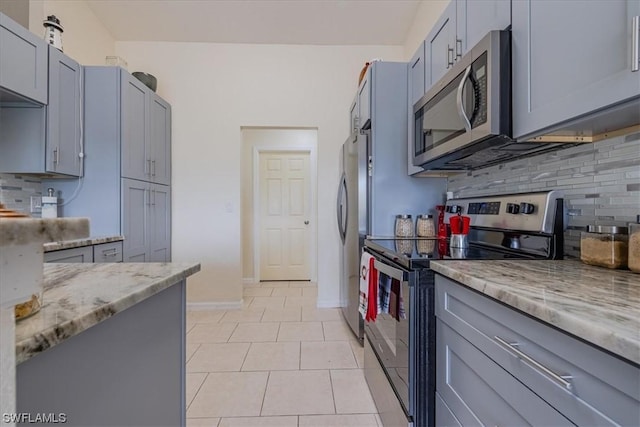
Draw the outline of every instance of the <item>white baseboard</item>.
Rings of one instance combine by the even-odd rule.
[[[243,301],[226,301],[222,302],[187,302],[187,310],[199,311],[202,310],[216,310],[237,309],[241,309],[243,305]]]
[[[318,300],[317,303],[317,307],[320,308],[337,308],[341,307],[340,301],[338,300]]]
[[[250,278],[243,278],[242,281],[243,284],[252,284],[256,283],[254,278],[252,277],[248,277]]]

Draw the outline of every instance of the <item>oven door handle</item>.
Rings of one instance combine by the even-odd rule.
[[[396,279],[402,283],[408,281],[408,274],[406,271],[395,268],[388,265],[380,261],[376,258],[374,258],[374,268],[379,271],[394,279]]]

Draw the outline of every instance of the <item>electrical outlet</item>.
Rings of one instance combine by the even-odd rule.
[[[41,213],[42,209],[42,200],[41,196],[31,196],[30,199],[30,212],[33,213]]]

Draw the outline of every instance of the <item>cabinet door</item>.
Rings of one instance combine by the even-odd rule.
[[[48,252],[44,253],[44,262],[55,263],[93,263],[93,250],[92,246],[85,246],[87,247],[82,247],[63,250]]]
[[[5,15],[0,12],[0,87],[7,89],[13,93],[11,94],[0,91],[0,100],[6,101],[21,100],[20,96],[31,99],[42,104],[47,104],[47,43]]]
[[[151,243],[150,248],[150,261],[155,262],[169,262],[171,259],[171,215],[170,186],[151,184],[151,196],[150,239]]]
[[[456,58],[461,57],[486,35],[490,30],[505,30],[511,23],[511,0],[456,0],[456,6],[457,10],[456,15],[456,48],[455,53]]]
[[[122,104],[121,108],[122,156],[122,176],[133,179],[150,180],[151,161],[150,155],[147,151],[149,129],[149,89],[141,82],[124,70],[121,70],[121,100]]]
[[[371,79],[373,72],[372,68],[376,65],[375,64],[371,64],[368,70],[359,87],[358,94],[358,108],[359,112],[358,119],[358,124],[359,128],[364,127],[367,121],[371,119],[371,108],[370,104],[371,92]]]
[[[409,110],[411,114],[413,111],[413,106],[425,93],[425,43],[423,42],[419,47],[409,62],[409,86],[408,90],[409,98]]]
[[[632,46],[632,17],[640,15],[640,3],[636,0],[582,1],[558,2],[521,0],[512,2],[513,14],[512,38],[513,88],[513,129],[514,137],[528,136],[551,126],[627,99],[640,95],[640,72],[631,72]]]
[[[151,181],[169,186],[171,179],[171,106],[155,94],[150,94],[151,101],[150,112],[150,127],[149,150],[151,162]]]
[[[439,319],[436,320],[436,363],[438,367],[436,375],[436,386],[437,392],[451,412],[453,417],[462,425],[518,426],[529,425],[560,426],[572,426],[572,423],[494,362],[460,335]],[[443,418],[437,414],[436,419]]]
[[[124,241],[123,250],[124,262],[146,262],[150,259],[148,250],[150,246],[149,225],[149,216],[151,192],[149,183],[128,179],[122,179],[122,218]]]
[[[452,0],[445,10],[428,35],[425,41],[425,91],[428,91],[430,87],[440,79],[453,64],[455,57],[456,33],[456,1]]]
[[[79,64],[54,47],[49,45],[49,101],[47,109],[46,156],[47,171],[75,176],[82,176],[82,163],[80,158],[81,148],[81,106],[82,92],[80,75],[82,71]]]

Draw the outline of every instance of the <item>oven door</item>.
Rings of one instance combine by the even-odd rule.
[[[410,331],[411,306],[413,287],[409,286],[409,272],[384,262],[374,254],[375,260],[374,265],[378,272],[379,284],[379,305],[382,309],[374,322],[367,322],[365,328],[370,342],[408,418],[412,417],[413,409],[410,398],[410,390],[412,386],[410,378]],[[384,291],[385,286],[390,292]]]

